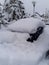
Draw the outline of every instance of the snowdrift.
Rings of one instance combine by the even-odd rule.
[[[10,43],[14,42],[16,38],[16,34],[9,31],[4,30],[6,31],[0,30],[0,42],[3,43],[5,42]]]
[[[3,30],[4,29],[0,30],[0,42],[2,43],[6,42],[7,43],[13,43],[18,40],[21,41],[26,41],[29,36],[29,34],[25,33],[12,32],[11,31]]]
[[[14,31],[17,32],[30,33],[35,33],[36,32],[38,27],[44,27],[45,26],[44,22],[38,19],[34,18],[25,18],[27,19],[23,19],[16,21],[13,22],[15,23],[8,25],[8,30]]]
[[[46,30],[48,29],[44,30],[43,34],[42,34],[36,42],[33,43],[35,44],[27,43],[29,42],[22,40],[24,41],[20,41],[19,39],[14,42],[16,43],[9,44],[4,42],[4,44],[1,44],[0,42],[0,65],[49,65],[49,60],[46,60],[44,56],[45,56],[45,52],[49,49],[49,35]],[[7,34],[8,34],[8,33],[7,32]],[[24,36],[25,36],[25,35],[24,34]],[[21,37],[20,36],[20,38],[21,38]]]
[[[45,54],[49,48],[49,32],[48,34],[49,30],[49,27],[46,27],[45,26],[44,22],[43,22],[38,19],[31,18],[29,19],[28,17],[27,19],[23,19],[21,20],[15,21],[15,23],[8,25],[8,30],[3,29],[5,30],[0,30],[0,65],[49,65],[49,59],[48,61],[45,57]],[[39,26],[45,27],[44,30],[43,32],[35,42],[31,43],[32,42],[27,42],[26,40],[29,36],[28,32],[29,33],[35,33],[36,32],[38,27],[41,27]],[[11,31],[15,31],[16,32],[11,32]],[[23,32],[25,33],[20,33]]]

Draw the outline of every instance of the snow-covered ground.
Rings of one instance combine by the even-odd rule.
[[[31,24],[32,22],[30,23],[30,25],[29,25],[28,21],[27,23],[24,23],[24,24],[22,23],[21,24],[26,25],[26,27],[25,26],[24,27],[19,24],[19,26],[18,27],[20,28],[19,30],[20,30],[20,32],[11,32],[11,29],[10,30],[7,28],[7,30],[6,29],[3,30],[3,29],[0,30],[0,65],[49,65],[49,59],[47,59],[45,58],[46,51],[49,49],[49,26],[46,26],[44,25],[45,28],[44,29],[43,33],[39,36],[39,38],[37,39],[37,41],[34,41],[32,44],[31,42],[28,42],[26,40],[29,37],[28,31],[29,31],[30,28],[32,30],[32,28],[33,28],[33,31],[34,31],[34,28],[33,27],[35,26],[35,28],[37,28],[37,26],[39,26],[39,25],[37,25],[39,22],[33,25],[33,27],[32,27],[32,24]],[[12,28],[13,30],[18,30],[18,29],[12,28],[14,23],[9,25],[8,27]],[[27,31],[27,33],[26,32],[24,33],[21,32],[21,30],[24,31],[24,30],[22,30],[22,27],[25,28],[25,31]],[[43,26],[44,23],[41,21],[43,24],[41,24]],[[16,28],[17,26],[15,26],[16,24],[14,25]],[[21,21],[18,21],[18,22],[21,22]],[[28,28],[26,29],[26,27]],[[11,27],[10,26],[11,25]],[[31,25],[31,27],[30,26]],[[23,20],[22,20],[23,21]],[[36,21],[37,21],[37,20]],[[28,26],[27,25],[28,25]],[[36,25],[37,25],[37,26]],[[20,26],[20,27],[19,27]],[[20,27],[21,27],[21,28]],[[28,27],[29,27],[29,28]],[[21,29],[21,30],[20,29]],[[29,33],[30,33],[30,32]]]

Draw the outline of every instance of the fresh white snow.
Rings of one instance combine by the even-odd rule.
[[[9,43],[10,42],[14,42],[16,37],[16,35],[15,34],[8,31],[0,31],[0,42],[4,43],[5,42]]]
[[[28,18],[24,19],[21,19],[17,21],[14,21],[16,22],[8,26],[8,30],[19,32],[28,33],[35,33],[36,32],[38,27],[42,26],[43,28],[45,26],[44,22],[38,19],[34,18]]]
[[[0,65],[49,65],[49,60],[45,58],[45,54],[46,52],[49,48],[49,26],[45,26],[44,22],[37,20],[39,19],[33,19],[32,18],[28,19],[24,20],[24,19],[16,21],[16,22],[9,25],[8,25],[7,29],[3,29],[5,30],[1,29],[0,32]],[[34,28],[36,32],[36,29],[40,26],[44,27],[44,30],[42,34],[41,34],[37,40],[37,41],[32,42],[34,43],[28,42],[26,40],[29,36],[28,32],[29,33],[31,33],[32,29],[34,33]],[[10,31],[12,30],[16,32],[14,32]]]
[[[16,39],[14,43],[7,43],[5,42],[1,44],[1,42],[0,42],[0,65],[37,65],[41,63],[45,64],[46,63],[48,65],[48,61],[46,59],[43,58],[45,57],[45,53],[46,53],[46,51],[49,49],[49,35],[47,34],[47,32],[46,32],[46,27],[43,34],[38,38],[38,40],[33,43],[28,42],[22,39],[20,40],[20,39]],[[24,35],[22,34],[22,36]],[[44,62],[46,62],[44,63]],[[17,33],[18,34],[18,33]],[[44,60],[43,59],[44,59]]]

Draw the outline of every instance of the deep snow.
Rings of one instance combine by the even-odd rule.
[[[0,65],[41,65],[39,64],[44,65],[46,64],[47,65],[49,64],[49,61],[45,59],[45,54],[46,52],[49,48],[49,35],[46,30],[47,30],[45,27],[43,34],[41,34],[37,41],[36,41],[33,43],[28,42],[24,40],[25,33],[23,34],[17,33],[18,39],[17,37],[14,43],[7,43],[5,42],[1,44],[1,41],[0,44]],[[20,36],[18,35],[22,35],[22,39]],[[26,38],[25,37],[25,39],[26,39]],[[13,41],[13,40],[12,39],[12,41]]]
[[[45,56],[46,52],[49,48],[49,26],[45,26],[45,24],[44,27],[45,27],[43,33],[41,34],[37,40],[37,41],[32,42],[34,43],[28,42],[26,40],[29,36],[29,34],[28,33],[14,32],[10,32],[12,31],[7,28],[7,30],[5,29],[3,30],[2,28],[0,31],[0,65],[49,65],[49,59],[46,59]],[[36,30],[37,26],[40,26],[38,25],[37,24],[36,22],[36,25],[35,24],[33,25],[34,28],[34,26],[35,25],[35,28]],[[11,28],[15,30],[15,28],[12,28],[14,23],[12,24],[11,24],[8,26],[12,25],[12,27]],[[28,23],[24,23],[27,24],[29,27],[29,24]],[[27,30],[31,29],[32,30],[32,27]],[[44,23],[41,21],[43,23],[42,25],[42,27]],[[27,28],[25,27],[24,27],[25,29]],[[33,28],[33,31],[35,29]],[[19,30],[21,31],[20,28]],[[20,20],[19,22],[21,22]],[[24,31],[23,29],[22,31]]]
[[[38,27],[45,27],[45,26],[44,22],[39,19],[35,18],[28,18],[24,19],[21,19],[17,21],[13,21],[16,22],[10,25],[8,25],[8,30],[19,32],[28,33],[35,33],[36,32]]]

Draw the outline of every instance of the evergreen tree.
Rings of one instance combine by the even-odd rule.
[[[25,9],[22,2],[20,1],[19,0],[19,4],[20,14],[21,18],[24,18],[25,16],[25,10],[24,12]]]
[[[1,3],[0,4],[0,29],[2,24],[4,25],[3,18],[4,17],[3,12],[3,7]]]
[[[9,22],[13,20],[17,20],[23,18],[25,18],[25,9],[22,2],[18,0],[5,0],[4,7],[5,19],[6,17],[6,13],[7,15],[7,21]]]

